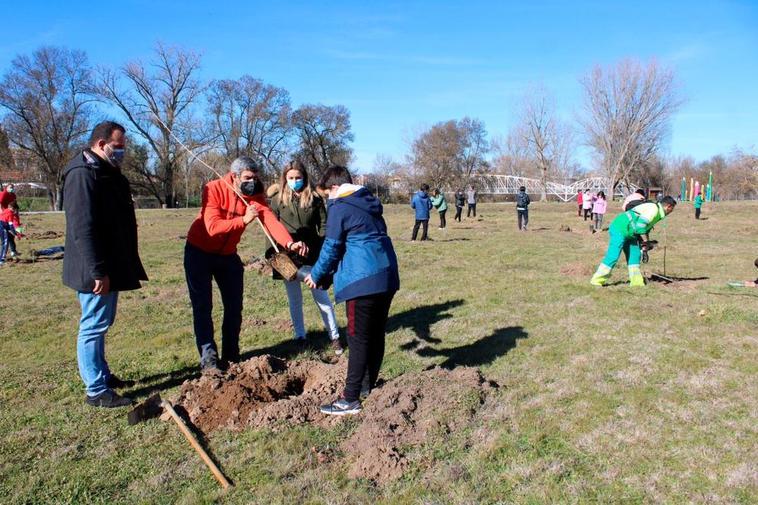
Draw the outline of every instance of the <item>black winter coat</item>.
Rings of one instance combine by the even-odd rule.
[[[94,286],[94,280],[109,276],[111,291],[133,290],[141,287],[140,281],[148,279],[138,254],[137,225],[129,182],[119,169],[104,161],[88,149],[75,157],[64,170],[63,194],[66,223],[65,251],[63,269],[63,284],[77,291],[91,292]]]

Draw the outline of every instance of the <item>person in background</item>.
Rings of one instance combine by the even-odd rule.
[[[701,211],[701,209],[703,205],[704,200],[701,192],[695,198],[693,202],[693,204],[695,212],[695,219],[698,220],[700,219]]]
[[[530,199],[526,191],[525,186],[521,186],[517,195],[516,196],[516,203],[517,215],[518,229],[521,231],[527,231],[528,219],[528,207],[530,203]],[[521,226],[523,221],[523,227]]]
[[[320,185],[329,192],[326,235],[318,260],[304,281],[312,289],[333,275],[335,298],[336,303],[346,302],[349,357],[344,390],[336,400],[329,404],[321,406],[321,412],[328,415],[358,414],[361,410],[360,397],[368,395],[376,383],[384,356],[386,325],[392,300],[400,285],[397,258],[383,218],[383,209],[380,201],[362,186],[352,184],[352,178],[346,167],[331,166],[321,179]]]
[[[593,202],[593,195],[588,191],[590,190],[585,190],[582,196],[583,221],[586,221],[589,217],[591,220],[591,214]]]
[[[326,208],[323,200],[311,187],[308,173],[303,163],[296,160],[288,163],[283,170],[276,191],[271,194],[271,208],[278,219],[288,230],[293,240],[305,243],[308,249],[307,257],[294,259],[297,266],[308,265],[312,266],[318,258],[325,232],[326,218]],[[324,326],[330,337],[332,350],[338,355],[343,353],[335,311],[327,290],[312,288],[311,294],[321,315]],[[290,281],[284,279],[295,340],[305,340],[306,334],[303,313],[303,298],[301,282],[297,279]],[[281,275],[274,270],[273,275],[275,279],[282,279]],[[274,251],[272,246],[267,252],[267,256],[272,255]]]
[[[635,206],[646,202],[645,192],[643,188],[639,188],[625,198],[622,204],[622,211],[627,211]]]
[[[15,193],[15,188],[14,184],[10,183],[5,186],[5,187],[0,193],[0,206],[4,207],[8,207],[12,203],[16,202],[17,196]]]
[[[468,206],[467,217],[471,217],[473,212],[473,217],[476,217],[476,208],[477,198],[478,194],[473,185],[470,186],[466,193]]]
[[[577,195],[578,213],[578,217],[582,217],[583,201],[583,194],[581,190],[577,190]]]
[[[598,231],[602,231],[602,227],[604,215],[607,211],[607,201],[604,192],[599,191],[593,205],[592,211],[593,215],[593,225],[592,234]]]
[[[81,310],[77,343],[77,356],[79,371],[86,388],[86,405],[107,408],[125,406],[132,403],[131,399],[119,395],[113,390],[129,385],[112,373],[105,356],[105,336],[115,319],[119,292],[138,289],[147,277],[138,253],[137,224],[129,181],[120,170],[127,141],[125,128],[118,123],[106,121],[96,125],[91,134],[88,147],[79,153],[68,163],[63,173],[63,199],[66,222],[65,249],[63,264],[63,283],[76,291]]]
[[[446,217],[447,205],[446,200],[444,194],[438,189],[433,190],[433,196],[431,199],[432,206],[438,210],[440,221],[439,229],[446,229]]]
[[[224,308],[222,327],[222,362],[231,363],[239,361],[239,338],[242,320],[243,300],[243,264],[237,252],[237,247],[247,226],[258,218],[269,233],[285,250],[298,253],[303,256],[307,255],[307,247],[304,243],[293,240],[286,228],[278,221],[266,202],[263,187],[259,177],[260,165],[250,157],[240,156],[232,162],[229,173],[222,178],[207,183],[203,189],[201,209],[189,229],[185,246],[184,259],[185,275],[192,309],[194,334],[202,372],[215,375],[221,373],[218,351],[214,337],[214,326],[212,316],[212,281],[216,281]],[[66,258],[69,251],[66,246]]]
[[[462,189],[459,188],[455,194],[455,202],[456,212],[454,220],[461,222],[462,210],[466,202],[466,198],[465,194]]]
[[[12,201],[7,207],[0,206],[0,226],[4,227],[7,231],[8,249],[11,259],[17,258],[18,254],[15,241],[15,237],[22,238],[23,236],[23,228],[20,222],[20,217],[18,205],[16,201]]]
[[[415,211],[415,221],[412,233],[411,241],[415,243],[420,225],[422,228],[422,235],[420,240],[423,241],[428,240],[428,224],[430,217],[430,210],[432,207],[432,203],[428,195],[429,186],[426,184],[421,184],[419,191],[414,194],[411,200],[411,206]]]

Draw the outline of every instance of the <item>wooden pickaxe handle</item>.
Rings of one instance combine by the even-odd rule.
[[[167,411],[178,426],[180,430],[206,465],[211,471],[216,479],[226,491],[232,485],[226,478],[217,466],[211,459],[181,418],[176,412],[170,402],[163,400],[162,403],[163,408]]]

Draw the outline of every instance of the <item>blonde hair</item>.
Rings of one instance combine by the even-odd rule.
[[[313,192],[310,186],[308,174],[304,164],[298,160],[293,160],[286,164],[282,171],[280,178],[280,203],[285,206],[289,205],[291,201],[293,192],[288,185],[286,176],[289,171],[294,170],[298,170],[303,177],[304,186],[300,193],[300,207],[305,209],[311,206],[313,202]]]

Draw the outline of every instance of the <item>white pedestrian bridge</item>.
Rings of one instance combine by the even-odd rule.
[[[477,181],[478,193],[483,194],[504,195],[511,194],[517,194],[521,186],[525,187],[527,193],[534,195],[542,193],[542,182],[538,179],[509,175],[484,174],[471,177]],[[575,199],[578,191],[588,190],[594,193],[601,191],[607,192],[609,185],[609,179],[602,177],[590,177],[568,184],[564,184],[550,181],[546,182],[546,194],[554,196],[565,202]],[[624,197],[639,188],[634,185],[621,182],[616,187],[615,196]]]

